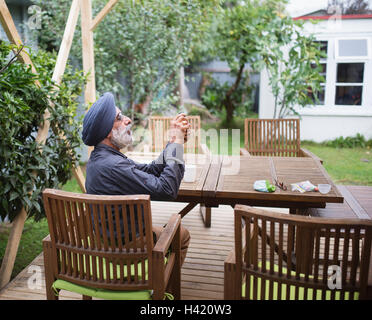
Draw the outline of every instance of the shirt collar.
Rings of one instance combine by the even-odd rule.
[[[103,143],[99,143],[99,144],[95,146],[95,150],[99,151],[100,149],[104,149],[112,153],[114,153],[121,156],[125,158],[127,158],[128,157],[121,152],[115,149],[114,148]]]

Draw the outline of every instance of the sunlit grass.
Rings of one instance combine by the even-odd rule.
[[[336,184],[351,185],[367,185],[372,186],[372,150],[369,148],[334,148],[312,143],[302,143],[302,146],[306,148],[324,160],[324,166],[326,170]]]

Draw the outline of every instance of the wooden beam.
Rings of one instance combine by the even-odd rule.
[[[87,82],[85,90],[85,103],[88,104],[93,103],[96,99],[95,79],[94,56],[94,52],[93,31],[91,30],[92,20],[92,13],[91,0],[81,0],[81,16],[82,38],[82,44],[83,68],[86,75],[89,74],[88,82]]]
[[[113,7],[118,1],[119,0],[110,0],[105,6],[97,15],[92,22],[90,30],[93,32],[98,25],[111,10]]]
[[[70,10],[65,29],[57,59],[56,64],[52,78],[52,80],[59,84],[61,83],[61,80],[65,70],[75,31],[80,11],[80,4],[79,0],[73,0]]]

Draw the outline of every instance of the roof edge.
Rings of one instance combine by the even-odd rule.
[[[372,14],[356,14],[354,15],[335,15],[315,16],[303,16],[292,18],[295,20],[327,20],[331,18],[336,19],[334,18],[345,19],[372,19]]]

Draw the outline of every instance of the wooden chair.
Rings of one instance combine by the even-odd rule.
[[[149,118],[149,127],[151,134],[152,144],[151,148],[152,152],[161,152],[165,147],[169,140],[168,131],[170,127],[170,123],[173,118],[174,117],[154,116]],[[200,116],[186,116],[191,126],[189,140],[185,143],[184,148],[184,153],[203,153],[200,144]]]
[[[225,299],[272,300],[291,300],[295,299],[312,300],[344,299],[350,300],[367,298],[368,275],[371,255],[372,224],[371,220],[350,219],[328,219],[282,214],[257,209],[241,205],[236,205],[234,210],[235,216],[235,248],[229,255],[225,261]],[[329,271],[331,278],[327,280]]]
[[[300,147],[300,123],[299,119],[255,119],[245,118],[245,148],[240,150],[242,155],[263,156],[278,156],[301,157],[312,157],[322,162],[322,160],[306,149]]]
[[[44,202],[50,234],[43,242],[46,289],[47,299],[58,299],[57,292],[62,289],[82,294],[84,300],[93,297],[108,299],[164,299],[167,291],[171,292],[176,299],[180,299],[180,270],[181,266],[180,249],[180,215],[173,215],[155,245],[153,239],[150,197],[146,195],[116,196],[103,196],[74,193],[51,189],[46,189],[43,193]],[[134,229],[137,236],[132,239],[130,235]]]

